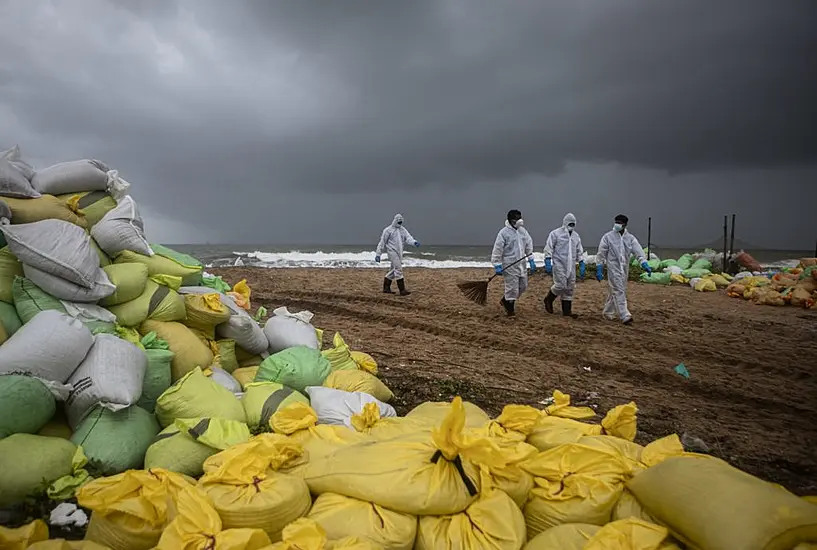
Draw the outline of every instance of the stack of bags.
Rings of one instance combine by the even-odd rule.
[[[785,306],[790,305],[807,309],[817,308],[817,267],[815,263],[817,259],[803,258],[796,268],[781,270],[770,277],[764,276],[754,276],[749,272],[738,274],[727,288],[727,292],[730,297],[742,298],[761,305]]]

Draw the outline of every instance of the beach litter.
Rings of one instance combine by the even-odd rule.
[[[690,378],[690,374],[687,368],[684,364],[685,363],[681,363],[674,367],[674,371],[685,378],[688,379]]]
[[[143,223],[126,181],[100,160],[78,160],[38,171],[23,162],[18,148],[0,154],[0,230],[6,242],[0,256],[0,512],[48,501],[47,514],[0,528],[0,548],[70,547],[121,550],[200,548],[226,549],[441,548],[464,549],[631,548],[670,550],[686,546],[704,548],[772,548],[766,543],[786,537],[788,547],[817,540],[817,507],[780,487],[749,475],[716,458],[690,452],[690,436],[672,436],[637,444],[637,404],[624,402],[599,417],[593,407],[571,405],[570,396],[556,390],[537,407],[509,403],[496,418],[456,396],[452,401],[424,402],[402,417],[389,403],[395,395],[378,376],[378,361],[335,334],[329,347],[311,312],[275,309],[262,328],[265,312],[252,313],[253,294],[246,281],[231,283],[205,273],[198,259],[145,240]],[[713,254],[669,261],[649,258],[654,270],[672,269],[643,279],[650,284],[687,284],[692,274],[732,294],[770,290],[786,303],[807,305],[806,289],[817,276],[812,263],[775,278],[750,274],[731,280],[713,275]],[[45,541],[60,528],[86,524],[84,542]],[[675,372],[690,377],[682,363]]]

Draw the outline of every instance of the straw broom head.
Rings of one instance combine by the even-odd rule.
[[[487,298],[487,294],[489,281],[471,281],[469,282],[464,282],[457,285],[465,297],[469,300],[474,302],[479,305],[485,305]]]

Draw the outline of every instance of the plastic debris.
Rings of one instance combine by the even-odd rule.
[[[687,368],[684,364],[685,363],[679,363],[674,369],[675,372],[680,375],[687,379],[691,378],[690,377],[690,374]]]

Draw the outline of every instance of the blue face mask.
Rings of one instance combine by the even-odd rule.
[[[621,231],[625,228],[624,227],[623,225],[619,223],[615,223],[613,227],[613,230],[617,232],[623,232]]]

